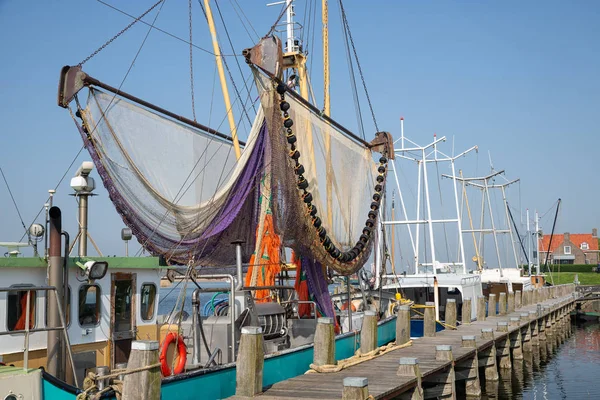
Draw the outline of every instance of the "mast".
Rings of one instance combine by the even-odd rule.
[[[322,25],[323,47],[323,71],[324,83],[323,114],[330,116],[330,110],[329,67],[328,16],[328,0],[322,0]],[[327,221],[329,226],[333,226],[332,201],[332,181],[331,174],[332,170],[331,149],[331,137],[329,132],[327,131],[324,136],[324,144],[326,156],[326,172],[327,182],[326,186],[327,208]]]
[[[210,0],[204,0],[204,4],[206,11],[207,20],[212,38],[212,42],[221,86],[227,115],[228,122],[231,132],[236,158],[239,159],[241,155],[241,152],[237,134],[237,129],[235,123],[231,102],[225,77],[221,52],[218,42],[217,34],[211,9],[210,4]]]
[[[536,275],[540,275],[540,264],[539,243],[539,216],[537,210],[535,212],[535,230],[536,248],[536,252],[537,256],[536,257]]]
[[[533,260],[532,257],[532,243],[531,243],[533,239],[530,229],[530,218],[529,211],[530,210],[526,209],[526,226],[527,230],[528,246],[528,256],[529,260],[528,265],[528,271],[530,276],[532,273]]]

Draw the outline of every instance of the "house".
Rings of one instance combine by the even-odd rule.
[[[555,234],[552,238],[551,247],[549,251],[550,241],[550,235],[543,235],[539,241],[540,263],[544,263],[546,259],[546,255],[550,252],[549,259],[549,264],[588,264],[597,265],[599,261],[599,249],[598,244],[597,229],[593,228],[591,234],[573,234],[569,233],[559,234]]]

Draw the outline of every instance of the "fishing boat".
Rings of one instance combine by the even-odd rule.
[[[0,385],[0,390],[31,398],[70,399],[113,395],[119,388],[102,379],[107,372],[124,368],[134,340],[153,340],[161,343],[162,399],[223,398],[234,394],[237,345],[242,327],[260,326],[265,340],[264,385],[269,385],[305,372],[313,358],[312,338],[317,316],[331,317],[343,327],[328,289],[327,269],[345,277],[357,273],[371,257],[385,190],[388,161],[394,158],[392,135],[378,130],[369,141],[356,135],[329,116],[328,84],[322,110],[308,100],[308,77],[302,43],[295,34],[293,1],[286,0],[275,25],[255,46],[242,51],[256,85],[258,109],[246,139],[235,124],[226,85],[222,86],[230,132],[223,132],[163,108],[95,78],[83,70],[83,63],[61,69],[57,104],[68,110],[93,161],[84,163],[71,182],[80,204],[79,257],[72,257],[68,234],[62,242],[61,211],[55,204],[47,208],[47,225],[29,229],[49,238],[47,257],[10,257],[0,261],[0,271],[10,277],[0,292],[0,308],[13,310],[0,330],[5,337],[0,351],[7,366]],[[87,256],[87,200],[95,186],[90,173],[95,168],[126,228],[125,237],[135,237],[153,257],[113,258]],[[185,283],[175,309],[163,320],[157,314],[160,280],[164,273]],[[221,282],[226,313],[213,308],[213,315],[201,315],[202,294],[215,291],[201,283],[207,280]],[[349,322],[348,331],[336,336],[336,359],[348,358],[356,351],[357,333]],[[295,286],[275,285],[286,253],[283,248],[293,250],[296,279]],[[378,325],[378,344],[394,341],[394,316],[382,317]],[[209,3],[203,2],[211,31],[218,70],[224,82],[223,66]],[[192,316],[184,315],[187,287],[194,287]],[[282,42],[274,29],[285,14],[287,38]],[[381,300],[370,304],[380,310],[386,307]],[[352,322],[351,307],[346,315]]]
[[[404,135],[404,119],[401,118],[400,136],[395,147],[396,159],[390,162],[400,207],[396,207],[396,198],[392,197],[391,214],[390,218],[381,220],[381,230],[386,236],[386,240],[378,243],[383,247],[377,251],[389,255],[376,274],[375,288],[380,288],[390,299],[387,315],[393,315],[395,306],[405,300],[417,305],[424,305],[429,302],[435,307],[435,313],[437,321],[443,321],[446,301],[450,299],[456,300],[459,311],[464,298],[475,299],[483,294],[480,276],[469,273],[464,256],[457,181],[453,180],[450,190],[443,190],[440,183],[442,176],[439,172],[440,164],[449,167],[454,175],[455,161],[478,149],[476,145],[458,154],[446,155],[441,147],[447,138],[434,136],[434,140],[423,147]],[[416,211],[411,217],[404,190],[410,183],[401,179],[401,162],[417,166],[417,198],[412,200]],[[450,215],[443,202],[443,198],[446,192],[452,192],[454,201],[450,207]],[[435,187],[439,194],[440,202],[434,206],[430,187],[437,181]],[[436,226],[443,230],[446,254],[440,252],[442,239],[436,233]],[[453,255],[449,243],[449,237],[458,239],[456,244],[457,251]],[[477,306],[473,300],[471,319],[475,319],[477,314]],[[399,238],[402,233],[410,246],[402,246]],[[404,255],[396,256],[396,249],[404,249]],[[395,209],[400,209],[400,215],[396,216]],[[442,324],[437,324],[438,329],[442,329]]]

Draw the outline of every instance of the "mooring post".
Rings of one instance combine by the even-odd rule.
[[[125,375],[123,383],[122,400],[160,400],[161,396],[161,373],[158,365],[159,359],[159,345],[158,341],[133,341],[131,345],[131,350],[127,365],[129,369],[141,369],[140,372],[132,373]]]
[[[445,324],[454,327],[458,326],[457,325],[457,310],[456,299],[447,299],[445,310]]]
[[[462,336],[462,342],[461,347],[466,348],[474,349],[475,352],[473,357],[462,362],[454,367],[460,370],[455,371],[456,377],[459,380],[459,376],[465,380],[466,386],[466,396],[478,397],[482,395],[479,377],[479,366],[477,346],[476,341],[476,336],[468,336]]]
[[[465,325],[471,324],[472,316],[472,310],[471,299],[469,298],[465,298],[463,299],[462,310],[462,324]]]
[[[262,392],[263,382],[263,369],[264,361],[263,338],[262,328],[250,326],[248,327],[242,327],[237,359],[236,376],[236,395],[251,397]]]
[[[485,321],[486,319],[486,300],[484,296],[478,296],[477,299],[477,320],[480,321]]]
[[[335,364],[335,327],[333,318],[327,317],[317,318],[317,324],[315,333],[314,344],[313,364],[318,366]]]
[[[348,377],[343,379],[343,389],[342,400],[364,400],[368,399],[369,395],[368,384],[368,379],[365,377]]]
[[[524,307],[528,305],[528,296],[530,292],[529,290],[524,290],[522,294],[522,306]]]
[[[496,316],[497,314],[496,299],[496,295],[492,293],[488,295],[488,314],[487,312],[488,317]]]
[[[539,346],[539,342],[538,323],[537,321],[538,317],[538,313],[535,311],[529,311],[530,326],[531,336],[531,345],[534,346]]]
[[[397,371],[397,375],[403,377],[416,378],[417,382],[417,386],[406,393],[403,394],[402,398],[406,399],[415,400],[423,400],[422,375],[419,366],[418,359],[409,357],[402,357],[399,361],[399,366]]]
[[[499,363],[498,367],[501,369],[511,369],[512,367],[510,352],[510,347],[511,343],[508,326],[508,323],[504,321],[497,322],[497,331],[500,334],[505,334],[504,338],[500,340],[496,340],[497,350],[497,355],[499,359]]]
[[[499,314],[503,316],[504,315],[506,315],[507,311],[507,299],[506,294],[505,292],[501,292],[499,295],[498,303],[499,305]]]
[[[398,308],[396,326],[396,344],[401,345],[406,343],[410,340],[410,336],[411,332],[410,327],[411,323],[410,318],[410,306],[406,305],[403,305]]]
[[[521,325],[525,325],[521,328],[522,344],[523,352],[529,353],[532,351],[531,332],[531,325],[529,315],[529,313],[520,313],[520,321]]]
[[[507,296],[507,311],[508,313],[512,313],[515,312],[515,293],[513,292],[509,292]]]
[[[546,334],[545,328],[546,324],[545,319],[545,313],[544,308],[543,306],[538,314],[539,316],[537,322],[536,322],[538,326],[538,334],[540,345],[540,346],[545,348],[547,339]]]
[[[364,312],[364,316],[361,330],[360,345],[360,350],[362,354],[369,353],[377,348],[377,317],[375,312],[370,310]]]
[[[518,290],[516,290],[515,293],[515,308],[516,310],[521,308],[522,304],[522,291]]]
[[[492,328],[483,328],[481,332],[482,339],[487,340],[492,340],[492,345],[488,348],[480,353],[480,362],[479,366],[485,367],[485,377],[486,381],[498,381],[499,377],[497,366],[496,353],[496,344],[494,340],[494,334]]]
[[[522,340],[520,326],[520,317],[510,317],[510,326],[513,328],[518,328],[510,334],[510,339],[512,351],[513,360],[523,360],[523,355]]]
[[[436,328],[435,307],[434,302],[426,302],[426,307],[424,310],[424,337],[435,337]]]
[[[454,361],[452,353],[452,345],[437,345],[436,348],[435,359],[438,361],[450,362],[447,371],[443,372],[441,376],[435,378],[436,382],[442,385],[441,394],[436,397],[441,398],[455,398],[456,393],[455,384],[455,378]],[[430,396],[425,395],[428,399]]]

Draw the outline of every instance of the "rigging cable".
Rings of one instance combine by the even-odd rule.
[[[516,223],[510,210],[510,207],[507,207],[508,212],[513,225],[516,233],[519,240],[520,245],[528,265],[529,265],[529,259],[526,251],[521,237],[518,230]]]
[[[223,58],[222,60],[230,80],[232,84],[237,97],[240,99],[240,104],[242,103],[241,99],[242,99],[241,95],[230,70],[227,61]],[[197,0],[200,6],[207,21],[208,21],[208,16],[205,9],[203,3],[202,5],[202,0]],[[251,120],[245,108],[242,108],[242,112],[246,117],[251,126],[252,124]],[[231,43],[228,32],[226,26],[225,29],[226,33]],[[219,52],[222,53],[222,50],[220,44],[218,44],[219,48]],[[215,2],[216,5],[220,15],[220,9],[219,11],[218,3]],[[239,61],[238,64],[239,67]],[[240,70],[241,72],[241,67]]]
[[[219,6],[219,2],[215,0],[215,4],[226,34],[229,43],[233,53],[235,50],[230,36],[222,14]],[[241,76],[243,77],[244,75],[238,58],[235,58],[236,63]],[[241,98],[241,96],[238,91],[234,81],[230,73],[230,78],[231,80],[237,95]],[[242,106],[243,111],[247,118],[251,126],[252,124],[251,120],[245,107]],[[250,89],[246,81],[244,79],[244,88],[250,97]],[[257,111],[253,103],[251,103],[253,108],[255,115]],[[225,65],[229,72],[227,64],[224,60]]]
[[[243,11],[242,7],[241,7],[237,1],[238,0],[234,0],[235,4],[239,9],[242,15],[243,15],[251,29],[255,35],[256,39],[252,37],[250,33],[246,28],[246,24],[242,23],[242,25],[247,33],[250,39],[253,40],[260,40],[260,37],[257,32],[254,28],[251,22]],[[234,7],[230,0],[231,5],[239,19],[243,22],[242,18],[240,16],[237,9]]]
[[[148,26],[157,31],[173,38],[186,44],[191,45],[195,48],[208,54],[215,56],[215,54],[211,51],[201,47],[193,43],[191,43],[187,40],[173,34],[158,27],[152,25],[140,19],[139,22]],[[112,5],[107,3],[102,0],[95,0],[102,4],[122,14],[134,19],[138,19],[138,18]],[[222,54],[221,57],[242,57],[241,55],[233,54]]]
[[[7,187],[8,191],[16,210],[23,228],[25,231],[25,235],[29,236],[29,233],[25,225],[21,214],[14,197],[10,187],[3,171],[1,167],[0,168],[0,172]]]
[[[194,84],[193,63],[192,28],[192,0],[188,0],[189,18],[189,57],[190,79],[191,102],[192,112],[194,122],[197,122],[195,109]]]
[[[88,61],[100,52],[130,28],[137,22],[139,21],[150,12],[160,4],[166,0],[159,0],[141,15],[138,17],[114,36],[102,45],[77,65],[79,67],[81,67]]]
[[[358,128],[360,132],[363,139],[365,139],[365,135],[361,109],[358,95],[358,91],[356,87],[355,75],[354,70],[353,63],[350,52],[349,36],[347,30],[348,29],[343,19],[343,12],[340,17],[342,18],[342,26],[344,34],[345,42],[345,48],[347,56],[351,87],[354,100],[354,104],[356,109]]]
[[[379,132],[379,130],[370,98],[367,88],[364,76],[357,53],[356,48],[352,36],[347,18],[343,5],[342,0],[339,0],[340,7],[343,21],[347,29],[348,34],[350,41],[352,47],[363,86],[368,103],[371,113],[374,124],[377,132]]]

